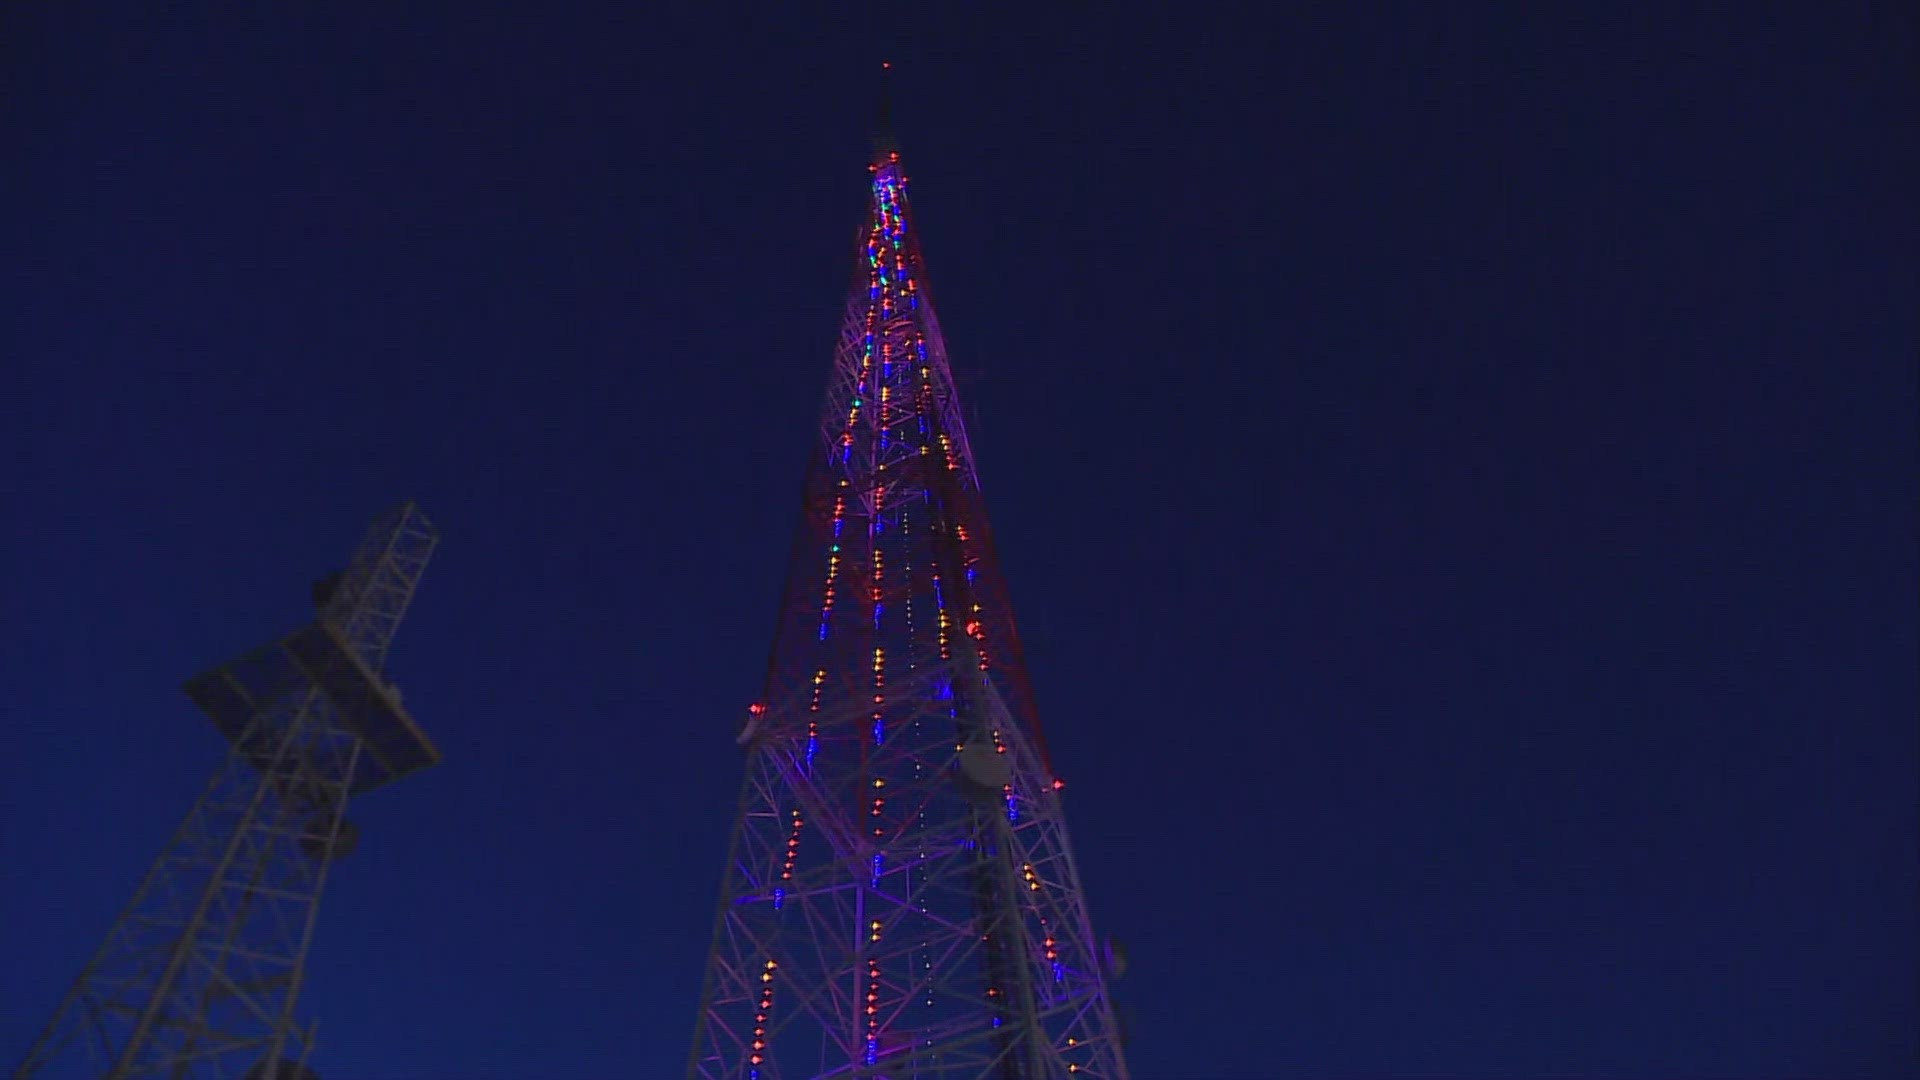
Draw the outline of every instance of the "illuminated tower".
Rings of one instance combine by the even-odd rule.
[[[1060,788],[1048,761],[922,261],[897,149],[883,136],[871,166],[870,206],[810,467],[765,689],[737,736],[748,757],[689,1066],[689,1077],[736,1080],[817,1077],[1014,1080],[1127,1076],[1107,983],[1111,966],[1090,925],[1062,817]]]
[[[401,694],[381,675],[386,654],[438,538],[434,528],[410,502],[376,519],[344,572],[315,585],[316,619],[301,628],[186,682],[185,691],[230,745],[224,761],[14,1075],[20,1079],[161,1077],[167,1080],[311,1080],[312,1029],[295,1026],[294,1013],[319,902],[330,866],[356,846],[357,831],[345,816],[348,799],[437,763],[440,754],[401,706]]]

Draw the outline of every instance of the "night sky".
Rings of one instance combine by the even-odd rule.
[[[1107,9],[1097,17],[894,5],[805,13],[579,3],[484,14],[472,3],[402,22],[384,13],[195,18],[12,9],[0,43],[0,504],[6,589],[0,658],[0,1061],[21,1055],[217,762],[223,744],[177,685],[308,617],[307,587],[386,505],[417,497],[445,533],[390,667],[446,762],[357,805],[365,840],[328,887],[301,1013],[320,1019],[317,1065],[330,1080],[653,1080],[683,1069],[742,758],[731,737],[762,676],[803,472],[866,197],[866,142],[880,57],[896,62],[895,112],[929,264],[1097,926],[1128,945],[1133,1071],[1141,1079],[1348,1077],[1893,1078],[1917,1074],[1916,297],[1920,297],[1920,30],[1907,6],[1483,6]]]

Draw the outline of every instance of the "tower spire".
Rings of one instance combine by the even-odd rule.
[[[898,154],[899,146],[893,130],[891,111],[891,61],[882,60],[879,80],[877,112],[871,138],[872,144],[871,162],[876,168],[889,162]]]

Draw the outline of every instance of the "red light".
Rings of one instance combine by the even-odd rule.
[[[1053,790],[1058,791],[1063,790],[1065,785],[1063,780],[1057,778],[1052,781],[1052,786]]]

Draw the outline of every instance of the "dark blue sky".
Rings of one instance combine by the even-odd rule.
[[[359,805],[366,840],[328,890],[305,1001],[333,1080],[521,1080],[674,1075],[683,1064],[740,764],[731,731],[759,687],[802,470],[865,195],[864,137],[879,56],[897,61],[899,122],[930,265],[1097,923],[1127,941],[1138,1077],[1899,1077],[1916,1071],[1916,325],[1920,240],[1916,20],[1902,5],[1401,7],[943,14],[902,5],[800,14],[576,3],[527,14],[220,18],[11,13],[0,41],[0,370],[7,592],[0,687],[0,1058],[22,1052],[200,786],[221,744],[176,688],[184,678],[304,619],[306,587],[386,504],[416,496],[446,534],[392,663],[446,764]]]

